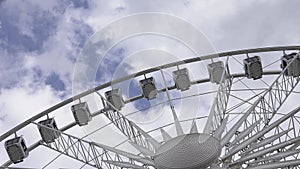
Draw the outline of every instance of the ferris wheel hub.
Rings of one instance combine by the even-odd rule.
[[[197,169],[206,167],[210,165],[215,162],[218,158],[221,152],[221,148],[220,141],[216,138],[208,134],[198,133],[191,134],[187,134],[176,137],[166,142],[159,148],[154,157],[154,163],[158,169],[165,169],[169,168],[176,169]]]

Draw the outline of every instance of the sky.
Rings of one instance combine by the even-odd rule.
[[[175,16],[184,20],[200,30],[203,37],[212,50],[217,52],[248,48],[283,45],[296,45],[300,43],[300,23],[298,7],[300,4],[299,0],[279,0],[275,1],[259,0],[240,1],[236,0],[219,1],[215,0],[169,0],[163,1],[155,0],[151,1],[143,0],[115,0],[109,1],[99,0],[49,0],[45,1],[35,0],[1,0],[0,5],[0,135],[28,118],[73,95],[90,87],[90,85],[74,90],[80,57],[86,54],[84,50],[87,43],[97,37],[97,32],[107,29],[107,25],[115,23],[122,18],[143,13],[157,13]],[[127,74],[149,66],[175,59],[183,59],[181,58],[194,55],[175,42],[165,37],[146,35],[122,41],[111,49],[104,59],[105,65],[95,65],[97,69],[91,86],[111,80],[112,76],[117,77],[125,75],[115,70],[128,70]],[[154,63],[145,62],[140,56],[158,53],[165,56],[163,60],[158,60]],[[7,158],[6,153],[1,150],[0,155],[1,165]],[[137,102],[134,106],[148,107],[149,102]],[[104,46],[111,44],[109,39],[96,45]],[[140,91],[129,90],[129,95],[135,95]],[[147,20],[141,20],[139,25],[147,24]],[[137,82],[131,82],[132,89],[137,86]],[[132,62],[136,62],[135,67],[129,67]],[[182,27],[174,27],[174,33]],[[125,60],[128,55],[132,56]]]

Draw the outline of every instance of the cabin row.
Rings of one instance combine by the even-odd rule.
[[[10,159],[13,163],[17,163],[23,161],[23,159],[27,157],[29,153],[29,151],[22,136],[18,137],[5,141],[5,148],[8,154]],[[54,119],[55,118],[48,118],[45,120],[43,120],[38,123],[38,129],[42,138],[45,143],[51,143],[55,141],[55,139],[59,138],[61,134]],[[252,57],[248,57],[243,61],[244,65],[245,74],[247,78],[251,78],[255,80],[261,78],[263,74],[262,64],[259,56]],[[292,64],[283,72],[287,76],[300,76],[300,63],[299,54],[295,53],[290,53],[292,54],[284,55],[281,59],[281,68],[284,70],[290,62]],[[74,116],[76,123],[80,126],[87,125],[92,118],[87,102],[82,102],[71,106],[71,110]],[[186,68],[176,70],[172,73],[176,88],[179,90],[184,91],[189,89],[191,85],[191,81],[189,75],[188,69]],[[221,61],[211,63],[207,66],[211,83],[212,82],[218,84],[223,82],[222,78],[225,74],[225,70],[224,63]],[[120,89],[114,89],[109,91],[105,92],[105,96],[107,100],[110,104],[106,107],[112,110],[121,110],[125,103],[122,97]],[[158,89],[156,87],[155,80],[152,76],[139,81],[142,92],[144,97],[150,100],[155,98],[158,93]],[[294,57],[297,57],[293,62],[292,61]]]

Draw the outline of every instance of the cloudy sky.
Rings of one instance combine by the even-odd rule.
[[[242,1],[236,0],[219,1],[215,0],[173,0],[165,1],[155,0],[151,1],[143,0],[115,0],[111,1],[97,0],[50,0],[46,1],[34,0],[0,0],[0,135],[26,119],[59,102],[71,96],[74,92],[72,88],[76,62],[85,44],[92,35],[111,23],[119,19],[130,15],[148,12],[164,13],[179,17],[194,25],[203,33],[213,46],[214,50],[219,52],[237,49],[282,45],[296,45],[300,43],[300,23],[298,7],[300,4],[299,0],[279,0],[275,1],[259,0]],[[120,56],[112,58],[112,67],[117,67],[120,62],[125,55],[140,50],[135,44],[144,39],[136,39],[134,43],[125,42],[112,50],[108,56]],[[105,76],[94,78],[98,83],[108,80],[102,77],[110,77],[112,72],[105,72]],[[0,155],[1,165],[7,158],[6,153],[1,150]],[[168,49],[172,48],[174,42],[170,43]],[[151,41],[144,42],[146,47]]]

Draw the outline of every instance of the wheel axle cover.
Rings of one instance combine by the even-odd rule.
[[[204,134],[198,133],[196,134],[188,134],[176,137],[166,142],[159,148],[154,157],[154,163],[158,169],[195,169],[204,168],[208,166],[217,160],[221,152],[221,148],[219,140],[208,134]]]

